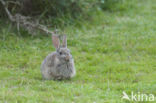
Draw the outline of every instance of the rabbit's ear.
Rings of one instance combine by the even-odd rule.
[[[65,34],[63,37],[63,39],[62,46],[65,47],[67,47],[67,39]]]
[[[58,36],[54,35],[52,35],[52,40],[53,44],[56,49],[59,48],[60,44],[60,41]]]

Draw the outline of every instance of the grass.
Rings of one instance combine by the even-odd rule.
[[[25,32],[22,36],[10,31],[11,26],[4,26],[2,20],[0,23],[1,27],[0,34],[0,103],[131,103],[132,101],[121,100],[123,90],[128,94],[132,92],[139,93],[137,92],[156,95],[156,24],[156,0],[131,0],[129,5],[125,3],[129,9],[121,11],[111,12],[106,11],[104,12],[99,11],[93,14],[92,22],[84,21],[82,24],[82,21],[75,26],[68,26],[63,29],[68,35],[68,46],[71,50],[74,57],[77,74],[73,79],[64,81],[43,81],[40,72],[40,64],[47,54],[55,50],[52,44],[50,36],[28,36]]]

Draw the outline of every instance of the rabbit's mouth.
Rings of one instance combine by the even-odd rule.
[[[71,61],[70,60],[70,59],[63,58],[61,61],[63,62],[61,63],[65,63],[65,64]]]

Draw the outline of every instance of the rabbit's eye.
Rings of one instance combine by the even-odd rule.
[[[62,55],[62,52],[60,52],[60,55]]]

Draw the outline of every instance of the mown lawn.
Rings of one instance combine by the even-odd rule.
[[[121,100],[123,90],[128,94],[132,92],[139,93],[154,94],[156,100],[156,0],[133,0],[123,4],[128,5],[126,10],[118,11],[111,12],[109,11],[102,12],[100,11],[93,14],[93,18],[91,22],[86,21],[79,23],[80,25],[73,26],[68,26],[63,29],[68,35],[68,46],[71,50],[74,58],[77,74],[73,79],[65,81],[43,81],[40,73],[40,64],[47,54],[55,50],[51,41],[51,36],[28,36],[25,34],[20,36],[14,32],[11,32],[9,26],[2,26],[3,21],[0,21],[1,28],[0,31],[0,103],[130,103],[133,101]]]

